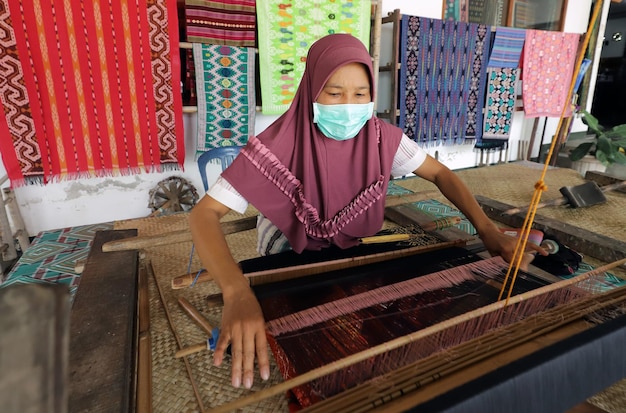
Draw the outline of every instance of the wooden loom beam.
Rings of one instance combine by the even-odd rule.
[[[96,232],[74,301],[70,316],[70,355],[69,370],[70,382],[68,407],[71,412],[104,411],[130,412],[136,404],[136,362],[138,331],[137,332],[138,255],[137,251],[121,251],[110,254],[103,254],[100,249],[101,245],[108,241],[136,235],[137,231],[133,229],[100,231]]]
[[[388,252],[346,258],[281,268],[277,268],[244,274],[252,286],[302,277],[335,270],[339,270],[384,261],[415,254],[424,253],[440,249],[464,245],[466,241],[460,240],[455,240],[451,241],[443,241],[436,244],[411,247]],[[196,274],[190,273],[173,278],[171,285],[173,289],[178,289],[187,287],[193,284]],[[212,280],[212,276],[203,270],[197,277],[196,282],[204,282]]]

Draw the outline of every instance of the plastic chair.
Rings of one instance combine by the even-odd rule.
[[[207,164],[213,160],[219,160],[222,167],[222,171],[228,167],[239,153],[242,147],[240,146],[227,146],[223,147],[219,147],[210,149],[200,155],[197,162],[205,191],[207,191],[209,187],[207,177]]]

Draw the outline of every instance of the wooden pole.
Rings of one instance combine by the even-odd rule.
[[[195,321],[198,326],[210,337],[214,336],[213,335],[213,331],[214,327],[210,325],[208,321],[188,300],[183,297],[179,297],[178,302],[182,309],[187,313],[190,318]]]
[[[387,252],[320,262],[288,267],[265,270],[244,274],[249,281],[251,285],[258,285],[317,274],[324,272],[354,267],[393,259],[416,254],[428,252],[440,249],[463,245],[467,242],[463,240],[453,240],[430,245],[425,245],[401,249]],[[186,274],[173,278],[171,283],[172,289],[178,289],[187,287],[194,283],[206,282],[212,280],[212,276],[208,272],[201,270],[199,274]]]
[[[5,204],[4,197],[0,197],[0,238],[4,247],[5,244],[7,248],[3,248],[2,253],[2,259],[5,261],[9,261],[13,260],[17,258],[17,251],[15,245],[12,229],[8,218],[7,211]]]
[[[152,357],[150,326],[148,279],[147,269],[145,265],[140,265],[138,276],[138,335],[139,339],[138,348],[137,389],[137,412],[148,413],[152,412],[152,365],[151,361]]]
[[[14,236],[17,240],[23,253],[25,251],[30,247],[30,243],[23,219],[19,210],[17,203],[15,194],[12,188],[4,188],[5,201],[8,211],[9,216],[12,220],[15,231]]]

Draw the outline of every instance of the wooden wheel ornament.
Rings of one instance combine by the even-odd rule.
[[[156,187],[150,191],[149,206],[152,210],[152,215],[165,215],[180,212],[189,211],[197,202],[199,197],[195,187],[190,182],[183,178],[174,176],[165,179],[159,182]]]

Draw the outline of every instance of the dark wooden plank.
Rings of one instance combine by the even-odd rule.
[[[137,315],[137,289],[138,251],[102,252],[102,245],[106,242],[136,236],[138,231],[132,229],[104,231],[97,232],[82,275],[70,316],[70,381],[69,412],[125,412],[134,411],[134,394]]]
[[[608,237],[553,219],[545,217],[538,214],[534,217],[533,228],[541,231],[546,235],[554,237],[564,244],[584,255],[588,255],[597,259],[607,262],[612,262],[626,257],[626,242]],[[524,214],[505,215],[504,212],[514,207],[477,194],[475,197],[488,217],[494,220],[505,224],[512,227],[522,227],[524,222],[525,216]]]
[[[594,182],[600,186],[604,186],[616,184],[625,180],[618,178],[612,176],[608,174],[597,171],[587,171],[585,175],[585,179]],[[615,189],[616,192],[626,193],[626,186],[619,188]]]
[[[11,286],[0,289],[0,407],[3,412],[38,412],[61,413],[67,412],[68,388],[67,382],[68,372],[70,295],[67,286],[59,284],[24,284]]]

